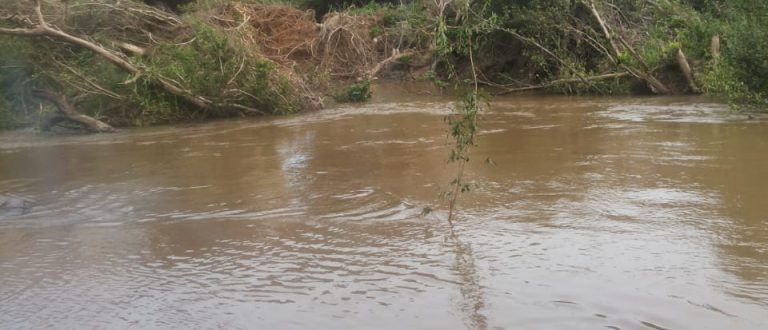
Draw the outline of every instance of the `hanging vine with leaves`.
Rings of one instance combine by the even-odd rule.
[[[495,25],[495,15],[491,15],[485,19],[477,19],[481,17],[473,11],[471,0],[464,2],[462,6],[455,7],[455,16],[454,25],[448,25],[446,19],[446,8],[453,1],[449,0],[439,0],[438,5],[438,12],[435,41],[437,60],[443,63],[447,68],[447,79],[455,81],[455,89],[459,92],[460,98],[450,115],[446,116],[445,120],[448,125],[452,148],[450,154],[449,163],[455,163],[457,167],[455,176],[450,183],[449,189],[441,195],[448,204],[448,221],[452,226],[455,217],[457,204],[460,195],[471,190],[472,185],[466,178],[465,172],[467,165],[470,161],[470,150],[476,146],[476,138],[478,130],[478,116],[487,105],[487,95],[481,91],[474,59],[473,46],[473,39],[477,35]],[[469,61],[471,75],[468,79],[462,80],[451,60],[452,55],[459,55],[466,56]],[[487,7],[487,2],[479,8],[484,11]]]

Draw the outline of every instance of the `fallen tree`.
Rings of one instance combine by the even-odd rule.
[[[146,70],[139,66],[135,65],[115,52],[111,50],[79,37],[74,36],[48,24],[42,12],[40,0],[35,0],[34,10],[36,17],[36,23],[29,18],[23,18],[22,21],[29,22],[31,26],[23,28],[0,28],[0,34],[30,37],[48,37],[56,39],[79,46],[92,51],[106,60],[131,73],[139,77],[143,76]],[[201,109],[208,110],[212,105],[211,101],[199,96],[195,96],[169,79],[161,76],[157,76],[149,78],[151,81],[171,94],[178,96],[193,105]]]
[[[5,44],[18,45],[23,39],[30,50],[25,54],[20,48],[0,56],[0,61],[11,61],[5,66],[24,67],[28,78],[17,79],[29,89],[47,90],[68,100],[74,95],[86,102],[52,102],[52,104],[69,104],[69,113],[82,103],[84,107],[98,107],[91,111],[120,108],[120,114],[110,113],[105,117],[112,121],[121,122],[120,116],[129,116],[126,120],[151,123],[221,116],[281,113],[322,107],[319,100],[301,79],[286,70],[280,72],[276,64],[259,53],[246,49],[248,40],[240,40],[234,32],[194,22],[190,24],[171,14],[136,2],[76,1],[58,6],[46,3],[51,13],[44,13],[41,0],[34,0],[0,9],[0,37],[5,36]],[[14,99],[36,96],[34,92],[19,93]],[[106,62],[114,68],[104,67]],[[96,132],[95,125],[88,128]]]
[[[680,68],[680,69],[684,76],[688,84],[689,88],[692,93],[700,93],[700,90],[695,81],[692,69],[685,54],[682,50],[682,48],[678,48],[676,54],[676,59]]]

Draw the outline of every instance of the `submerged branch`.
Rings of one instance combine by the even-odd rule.
[[[501,92],[494,93],[493,95],[504,95],[514,93],[521,92],[544,89],[552,87],[559,85],[568,84],[579,83],[584,81],[578,78],[572,78],[570,79],[562,79],[551,81],[547,83],[538,85],[515,88],[509,88],[501,86],[496,86],[505,89]],[[631,75],[627,72],[621,72],[617,73],[611,73],[588,77],[583,78],[588,81],[596,81],[601,80],[618,78],[625,77]]]
[[[33,90],[32,95],[37,98],[48,101],[55,105],[57,109],[61,112],[66,119],[83,125],[91,131],[99,133],[106,132],[110,132],[115,131],[113,127],[95,118],[82,114],[78,112],[67,97],[47,90]],[[54,121],[59,121],[59,118],[55,118]]]

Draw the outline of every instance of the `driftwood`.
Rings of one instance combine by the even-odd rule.
[[[686,56],[683,52],[681,48],[678,48],[676,55],[677,61],[680,68],[683,73],[684,77],[685,77],[690,89],[694,93],[700,93],[700,89],[696,85],[693,75],[692,70]]]
[[[65,119],[84,125],[90,131],[101,133],[114,131],[113,127],[95,118],[79,113],[66,96],[58,94],[45,90],[33,90],[31,95],[37,98],[48,101],[55,105],[64,118],[56,117],[50,119],[50,122],[45,125],[48,128]]]
[[[582,80],[591,81],[595,81],[608,79],[625,77],[631,75],[627,72],[620,72],[616,73],[611,73],[600,75],[588,77],[580,78],[562,79],[551,81],[547,83],[538,85],[515,88],[509,88],[498,86],[504,89],[503,91],[499,92],[493,93],[493,95],[504,95],[521,92],[544,89],[552,87],[559,85],[568,84],[579,83],[584,81]]]
[[[312,49],[317,49],[321,67],[329,71],[332,76],[357,76],[367,74],[376,64],[376,55],[375,44],[368,31],[375,23],[375,18],[364,16],[356,16],[343,13],[332,13],[324,16]]]

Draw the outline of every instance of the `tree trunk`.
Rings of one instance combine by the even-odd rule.
[[[606,38],[609,42],[611,46],[615,56],[618,58],[621,52],[611,33],[606,24],[603,20],[593,1],[588,1],[588,6],[601,28]]]
[[[676,55],[679,66],[685,77],[690,89],[694,93],[700,93],[700,89],[696,86],[692,71],[687,59],[681,48],[678,48]]]
[[[720,35],[716,35],[711,38],[710,49],[711,55],[713,60],[713,64],[717,65],[719,63],[720,59]]]

